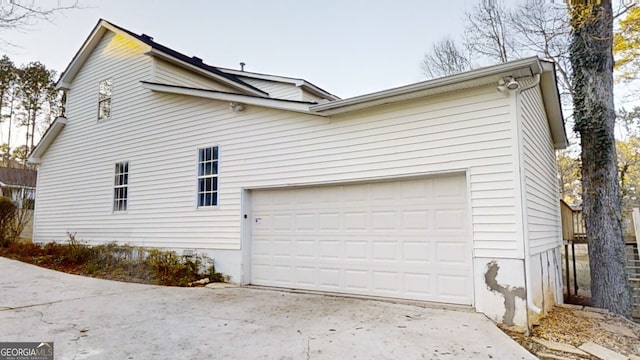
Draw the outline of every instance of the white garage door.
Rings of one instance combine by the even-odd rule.
[[[252,215],[251,276],[253,284],[281,287],[464,304],[472,304],[471,245],[467,208],[465,175],[348,185],[288,189],[258,190],[252,192]]]

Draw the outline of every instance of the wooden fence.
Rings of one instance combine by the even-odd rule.
[[[574,209],[565,202],[561,200],[561,210],[562,230],[565,252],[565,278],[567,290],[567,294],[571,297],[571,276],[573,273],[573,286],[574,294],[578,294],[578,288],[576,262],[575,247],[576,244],[587,244],[585,225],[581,209]],[[629,277],[628,281],[633,292],[632,307],[632,315],[636,318],[640,318],[640,259],[638,250],[640,247],[640,209],[634,208],[633,210],[623,211],[622,225],[623,235],[626,245],[627,265]],[[570,254],[572,259],[571,265],[569,261]]]

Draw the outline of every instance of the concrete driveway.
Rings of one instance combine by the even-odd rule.
[[[445,310],[379,301],[293,293],[251,288],[176,288],[123,283],[60,273],[0,257],[0,341],[54,341],[55,359],[536,359],[515,343],[483,315],[470,312]]]

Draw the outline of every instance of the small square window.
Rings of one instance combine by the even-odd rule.
[[[198,149],[198,195],[197,199],[198,207],[215,206],[218,204],[218,147],[210,147],[206,148]]]
[[[112,79],[106,79],[108,80],[101,81],[99,87],[99,112],[98,119],[101,120],[109,118],[111,113],[111,108],[112,86]]]

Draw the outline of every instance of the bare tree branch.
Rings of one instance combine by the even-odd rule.
[[[54,1],[38,0],[5,0],[0,2],[0,31],[9,29],[23,31],[28,30],[40,21],[53,22],[55,16],[69,10],[81,8],[78,0],[58,0]],[[0,37],[0,43],[12,45],[8,40]]]
[[[467,45],[471,51],[502,63],[518,56],[516,48],[511,40],[513,37],[508,26],[507,21],[508,13],[502,1],[480,1],[471,12],[465,13],[467,24],[465,31],[467,41]]]
[[[445,38],[433,44],[431,53],[426,53],[422,63],[422,68],[426,75],[432,78],[449,75],[465,71],[470,69],[470,60],[463,54],[463,50],[461,50],[454,40],[450,38]]]

